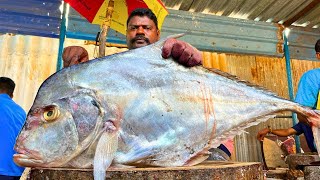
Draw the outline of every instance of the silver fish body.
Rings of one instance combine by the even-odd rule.
[[[93,163],[94,156],[104,155],[114,164],[133,165],[178,166],[193,165],[199,163],[208,157],[210,148],[216,147],[222,142],[240,133],[246,128],[266,120],[273,116],[275,112],[286,110],[294,111],[309,116],[314,116],[313,111],[293,102],[277,97],[271,93],[228,78],[200,67],[187,68],[169,59],[162,59],[161,54],[161,42],[151,45],[65,68],[49,77],[42,85],[39,90],[24,126],[16,143],[16,149],[19,154],[15,156],[15,162],[23,166],[62,167],[70,166],[80,168],[90,167]],[[54,119],[46,120],[43,115],[51,116],[56,110],[58,114]],[[109,140],[101,140],[102,134],[109,132],[105,137]],[[108,167],[110,163],[101,165],[100,169]]]

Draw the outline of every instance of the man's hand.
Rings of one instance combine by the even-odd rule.
[[[170,56],[178,62],[183,65],[190,67],[202,64],[202,56],[201,52],[189,44],[185,42],[177,40],[173,38],[168,38],[170,39],[166,40],[163,46],[162,51],[162,57],[166,59],[170,57]]]
[[[72,65],[77,64],[88,61],[89,59],[88,52],[83,47],[77,46],[71,46],[64,48],[64,50],[62,55],[63,63],[63,67],[67,67]]]
[[[267,128],[263,128],[265,129],[260,130],[257,135],[257,139],[260,141],[264,141],[263,140],[267,133],[268,134],[269,133],[269,129]]]

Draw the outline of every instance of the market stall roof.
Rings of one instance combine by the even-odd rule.
[[[61,0],[0,0],[0,33],[8,33],[19,34],[40,36],[47,37],[58,37],[60,32],[61,14],[60,8],[61,4]]]
[[[258,0],[163,0],[163,2],[168,9],[202,13],[207,14],[259,21],[277,23],[288,26],[293,25],[320,29],[320,0],[262,0],[264,1]],[[33,35],[49,37],[59,37],[61,17],[61,13],[60,9],[62,0],[18,0],[14,1],[10,0],[0,0],[0,33],[11,33]]]
[[[282,24],[288,26],[292,25],[315,28],[319,28],[320,24],[320,0],[252,0],[163,0],[163,2],[168,9],[183,10],[183,11],[196,12],[215,15],[221,16],[225,16],[235,18],[245,19],[257,21],[270,22]]]

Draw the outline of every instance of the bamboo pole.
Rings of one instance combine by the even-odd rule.
[[[112,15],[114,7],[114,0],[109,0],[109,1],[106,13],[106,20],[103,22],[99,40],[100,43],[99,48],[99,57],[104,57],[105,55],[105,48],[106,38],[108,31],[109,27],[110,27]]]

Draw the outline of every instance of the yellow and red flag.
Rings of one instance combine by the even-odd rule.
[[[111,23],[110,28],[111,28],[123,34],[126,34],[126,22],[128,17],[133,10],[137,8],[150,8],[157,17],[159,30],[161,28],[164,20],[168,12],[163,4],[160,0],[114,0],[114,7],[112,15]],[[109,1],[110,0],[64,0],[91,23],[96,24],[102,25],[106,18],[106,13]]]

